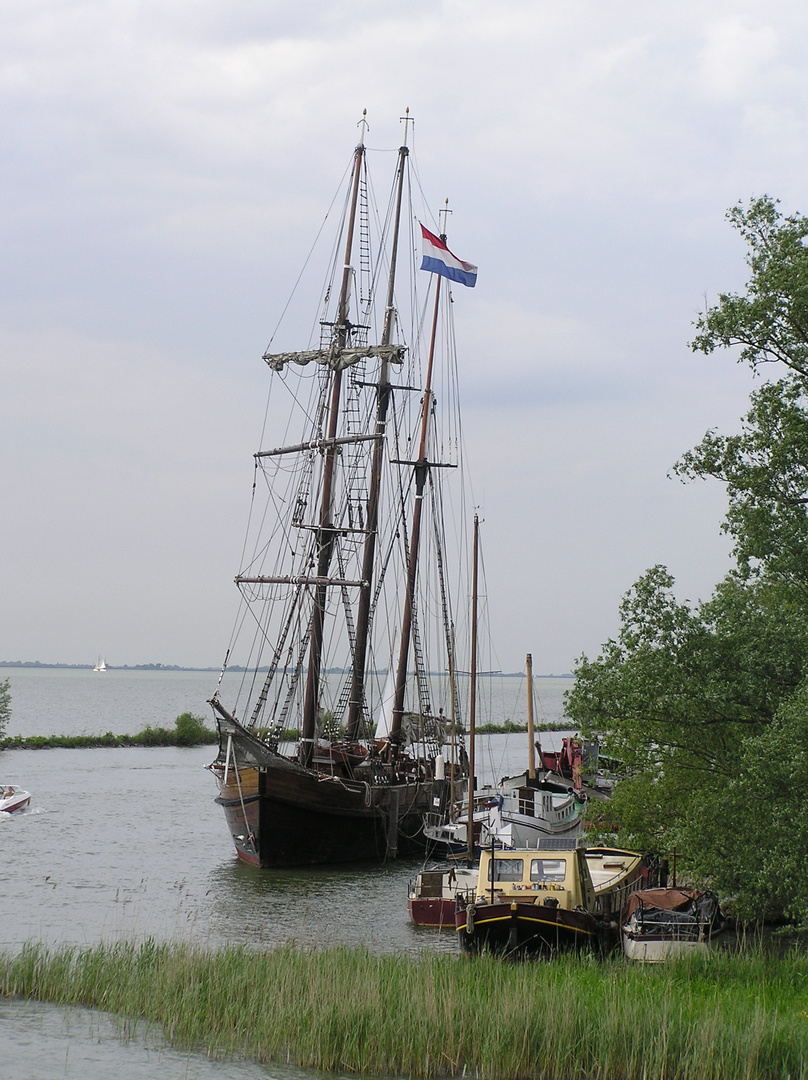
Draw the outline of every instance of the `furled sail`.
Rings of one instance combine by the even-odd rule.
[[[313,362],[324,365],[335,371],[341,371],[367,358],[377,357],[389,363],[402,365],[407,347],[393,343],[392,345],[374,345],[362,347],[355,347],[320,349],[289,352],[274,354],[264,354],[263,358],[272,370],[281,371],[285,365],[293,363],[303,367]]]

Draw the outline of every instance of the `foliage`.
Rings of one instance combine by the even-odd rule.
[[[597,660],[579,659],[576,683],[566,699],[567,714],[587,732],[601,731],[606,751],[625,761],[627,777],[618,784],[608,815],[621,841],[687,852],[689,873],[736,896],[738,911],[747,918],[784,917],[808,925],[808,876],[802,855],[808,843],[808,767],[804,750],[808,724],[808,506],[808,219],[782,216],[772,199],[764,197],[730,210],[729,220],[747,242],[751,276],[744,296],[725,294],[698,319],[693,349],[708,353],[719,347],[740,346],[740,358],[757,370],[767,363],[782,362],[788,374],[755,389],[739,434],[726,436],[711,431],[673,467],[681,479],[717,478],[727,486],[728,511],[722,528],[733,537],[735,566],[707,600],[694,605],[675,599],[673,578],[663,566],[654,567],[641,577],[623,599],[619,637],[605,643]]]
[[[45,749],[58,748],[79,749],[109,747],[114,748],[135,746],[158,747],[175,746],[184,747],[216,743],[217,734],[206,726],[203,719],[190,713],[184,713],[177,717],[174,730],[148,725],[141,731],[133,735],[114,735],[111,731],[101,735],[12,736],[0,739],[0,749]]]
[[[755,951],[736,955],[721,953],[658,965],[628,965],[620,959],[566,956],[542,964],[508,964],[486,955],[469,962],[426,949],[417,959],[348,949],[300,950],[290,946],[266,951],[233,946],[215,950],[148,940],[140,945],[124,942],[83,948],[30,945],[15,955],[0,956],[0,994],[93,1007],[162,1026],[168,1041],[181,1048],[202,1051],[214,1058],[231,1055],[315,1070],[317,1075],[405,1076],[415,1078],[468,1076],[518,1080],[621,1078],[625,1080],[723,1080],[728,1077],[804,1078],[808,1067],[808,962],[803,954],[776,958]]]
[[[10,680],[7,678],[0,682],[0,737],[2,737],[11,714],[11,708],[10,704],[11,700],[10,685]]]
[[[738,204],[727,212],[727,219],[748,244],[747,263],[751,271],[745,295],[719,293],[719,303],[702,314],[697,321],[693,349],[709,354],[721,347],[741,346],[740,358],[756,369],[766,363],[781,363],[801,377],[808,377],[808,251],[804,242],[808,232],[808,219],[799,214],[783,218],[776,200],[766,195],[750,201],[748,207]]]
[[[744,420],[741,434],[726,436],[709,431],[699,446],[685,454],[674,467],[674,472],[685,479],[712,477],[726,483],[729,507],[723,527],[735,540],[734,552],[740,572],[746,577],[764,573],[783,582],[801,594],[803,602],[808,600],[808,400],[806,381],[800,376],[768,383],[752,393],[750,410]]]
[[[176,746],[189,746],[202,744],[210,741],[210,737],[213,733],[206,725],[204,719],[189,712],[185,712],[177,717],[175,722],[176,732]]]
[[[760,733],[744,738],[735,775],[724,785],[715,785],[706,791],[702,813],[691,820],[683,837],[693,855],[693,869],[702,876],[708,875],[725,895],[734,897],[738,916],[749,921],[784,917],[799,925],[808,926],[808,798],[808,681],[794,697],[782,704],[771,724]],[[726,822],[736,822],[735,828],[726,828]]]

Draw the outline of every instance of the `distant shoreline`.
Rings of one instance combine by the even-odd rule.
[[[25,670],[81,670],[92,671],[96,669],[93,664],[45,663],[38,661],[14,661],[0,660],[0,669]],[[221,670],[217,667],[186,667],[175,665],[155,663],[151,664],[125,665],[106,665],[106,671],[156,671],[179,672],[204,672],[215,673]],[[485,672],[478,675],[478,679],[491,678],[516,678],[525,677],[524,672]],[[557,674],[535,675],[535,678],[574,679],[572,673]],[[348,670],[341,668],[329,668],[327,674],[338,675],[349,674]],[[236,672],[242,672],[248,669],[237,665],[231,665],[228,670]],[[443,675],[445,672],[430,672],[429,675]],[[269,668],[265,666],[257,670],[266,672]]]

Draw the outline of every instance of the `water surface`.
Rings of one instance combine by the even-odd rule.
[[[215,805],[216,784],[206,768],[216,751],[209,747],[15,751],[0,753],[0,782],[21,784],[33,794],[30,811],[10,817],[0,814],[0,846],[6,903],[0,929],[0,946],[15,951],[27,941],[88,945],[103,941],[182,940],[208,946],[239,942],[264,947],[294,941],[305,946],[362,945],[374,951],[415,955],[425,948],[457,954],[455,934],[417,928],[407,918],[407,886],[421,862],[392,861],[384,865],[263,871],[237,863],[221,809]],[[11,734],[132,733],[149,724],[170,727],[179,712],[206,714],[205,700],[215,686],[216,674],[193,672],[109,672],[0,669],[0,678],[10,676],[12,696]],[[158,1037],[122,1039],[119,1025],[97,1013],[0,1000],[0,1034],[4,1064],[29,1080],[38,1077],[193,1077],[248,1077],[268,1075],[263,1070],[165,1050]],[[492,780],[525,768],[526,736],[482,736],[476,750],[482,780]],[[490,679],[482,689],[501,717],[520,718],[519,679]],[[540,717],[560,718],[566,679],[539,680]],[[558,746],[558,736],[541,736],[548,747]],[[283,1080],[303,1073],[272,1073]]]

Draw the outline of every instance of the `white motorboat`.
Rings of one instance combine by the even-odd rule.
[[[715,893],[687,888],[659,888],[635,891],[628,899],[622,915],[622,937],[624,953],[629,960],[647,962],[660,962],[673,957],[709,952],[713,936],[723,928],[724,919]]]
[[[518,776],[503,778],[497,791],[493,788],[478,792],[473,817],[474,845],[476,851],[493,846],[504,848],[536,847],[549,836],[577,837],[583,835],[586,796],[549,781],[532,778],[524,772]],[[467,817],[464,813],[465,807],[458,806],[448,821],[429,814],[425,819],[424,834],[435,849],[451,854],[465,851],[467,847]]]
[[[31,796],[29,792],[18,786],[10,785],[0,786],[0,812],[10,814],[27,807],[30,802]]]

